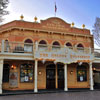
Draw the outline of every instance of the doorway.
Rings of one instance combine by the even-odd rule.
[[[49,89],[55,89],[55,65],[53,64],[51,64],[47,66],[46,69],[46,88]]]
[[[57,65],[58,75],[58,89],[64,89],[64,65],[60,64]]]

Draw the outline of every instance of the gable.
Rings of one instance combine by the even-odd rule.
[[[66,31],[67,29],[67,32],[70,27],[70,24],[67,23],[61,19],[56,17],[52,17],[50,18],[49,18],[45,20],[41,20],[41,28],[46,29],[59,30],[63,31],[61,30],[65,31],[64,30]]]

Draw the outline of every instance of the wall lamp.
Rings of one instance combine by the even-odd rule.
[[[12,69],[16,69],[16,66],[12,65],[11,68]]]
[[[70,71],[71,76],[73,73],[73,71]]]
[[[40,71],[37,73],[40,75],[43,73]]]

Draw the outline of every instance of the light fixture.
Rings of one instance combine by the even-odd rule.
[[[73,73],[72,69],[70,72],[71,76]]]
[[[16,69],[16,66],[12,65],[11,68],[12,69]]]
[[[45,62],[45,60],[42,60],[43,65]]]
[[[83,62],[79,62],[79,64],[78,62],[79,66],[81,66]]]
[[[54,62],[55,66],[57,63],[55,60]]]
[[[93,70],[96,70],[96,68],[93,68]]]
[[[42,74],[40,70],[38,73],[40,76]]]

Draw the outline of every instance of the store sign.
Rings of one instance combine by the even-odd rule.
[[[16,72],[10,72],[9,81],[9,85],[11,88],[18,87],[18,73]]]
[[[76,52],[70,49],[66,48],[62,48],[62,49],[55,51],[53,50],[49,52],[47,51],[39,51],[39,50],[35,52],[35,53],[34,57],[41,60],[49,60],[57,62],[67,63],[80,62],[88,62],[93,60],[94,58],[93,54],[89,53],[85,53],[81,51],[82,52]]]

